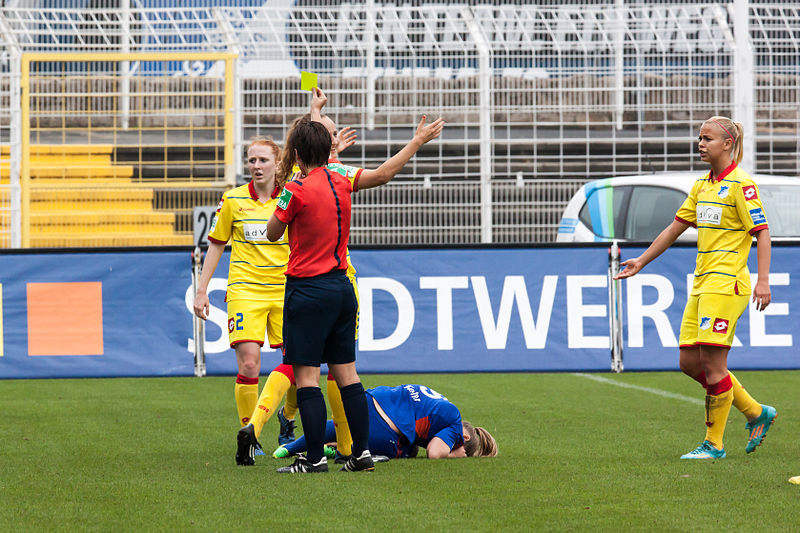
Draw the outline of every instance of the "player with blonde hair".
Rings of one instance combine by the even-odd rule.
[[[726,117],[714,116],[703,123],[699,133],[698,147],[701,159],[711,166],[710,172],[698,179],[670,225],[666,227],[642,255],[622,263],[626,268],[614,279],[623,279],[634,275],[667,249],[690,225],[698,229],[696,266],[693,285],[683,316],[680,333],[680,369],[700,383],[706,391],[705,409],[706,436],[696,449],[683,455],[681,459],[717,459],[726,457],[723,438],[730,407],[734,405],[747,417],[748,441],[744,450],[749,453],[762,443],[777,414],[775,407],[758,404],[727,368],[727,356],[733,341],[737,320],[752,299],[758,311],[763,311],[770,303],[769,275],[771,246],[768,224],[757,185],[740,166],[744,132],[741,124]],[[752,288],[747,262],[754,234],[756,236],[758,275],[756,284]]]
[[[468,457],[493,457],[498,455],[497,443],[489,431],[482,427],[476,427],[466,421],[462,421],[459,409],[443,395],[424,385],[408,384],[394,387],[380,386],[366,390],[370,417],[368,446],[373,456],[393,458],[416,458],[418,446],[426,449],[428,458],[434,459]],[[305,439],[301,437],[291,444],[281,446],[273,452],[273,457],[280,458],[288,457],[305,451]],[[326,428],[325,441],[331,442],[336,438],[333,422],[329,421]]]

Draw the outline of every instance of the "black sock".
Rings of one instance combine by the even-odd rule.
[[[359,456],[364,450],[368,449],[369,427],[369,413],[367,403],[367,398],[362,384],[359,382],[347,386],[340,389],[343,404],[353,443],[352,448],[352,452],[355,457]]]
[[[312,464],[317,463],[323,456],[324,437],[327,414],[326,406],[323,395],[319,387],[304,387],[297,389],[297,403],[300,415],[307,447],[307,459]]]

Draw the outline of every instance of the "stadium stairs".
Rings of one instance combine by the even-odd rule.
[[[154,210],[154,189],[135,185],[132,180],[134,169],[132,165],[119,165],[112,162],[112,145],[87,145],[32,145],[30,157],[31,177],[30,216],[30,246],[35,247],[74,247],[141,246],[191,244],[191,235],[175,233],[175,213]],[[0,170],[3,181],[8,182],[8,162]],[[8,146],[2,147],[2,159],[8,160]],[[6,213],[1,222],[6,228],[10,222]]]

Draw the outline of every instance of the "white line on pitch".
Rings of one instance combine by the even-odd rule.
[[[590,379],[595,381],[620,387],[637,390],[665,397],[688,402],[700,405],[704,405],[704,401],[699,399],[658,389],[630,384],[613,380],[603,377],[591,374],[581,373],[573,373],[573,375]]]

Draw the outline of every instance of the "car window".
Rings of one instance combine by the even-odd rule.
[[[763,185],[759,189],[769,225],[769,229],[771,237],[800,237],[800,184],[798,185]]]
[[[599,187],[587,191],[587,199],[579,214],[579,220],[597,236],[608,239],[621,238],[620,234],[623,227],[623,209],[631,187]]]
[[[687,196],[684,192],[669,188],[652,186],[635,186],[632,191],[627,212],[627,219],[625,229],[625,239],[637,241],[652,241],[674,218],[676,213]]]

